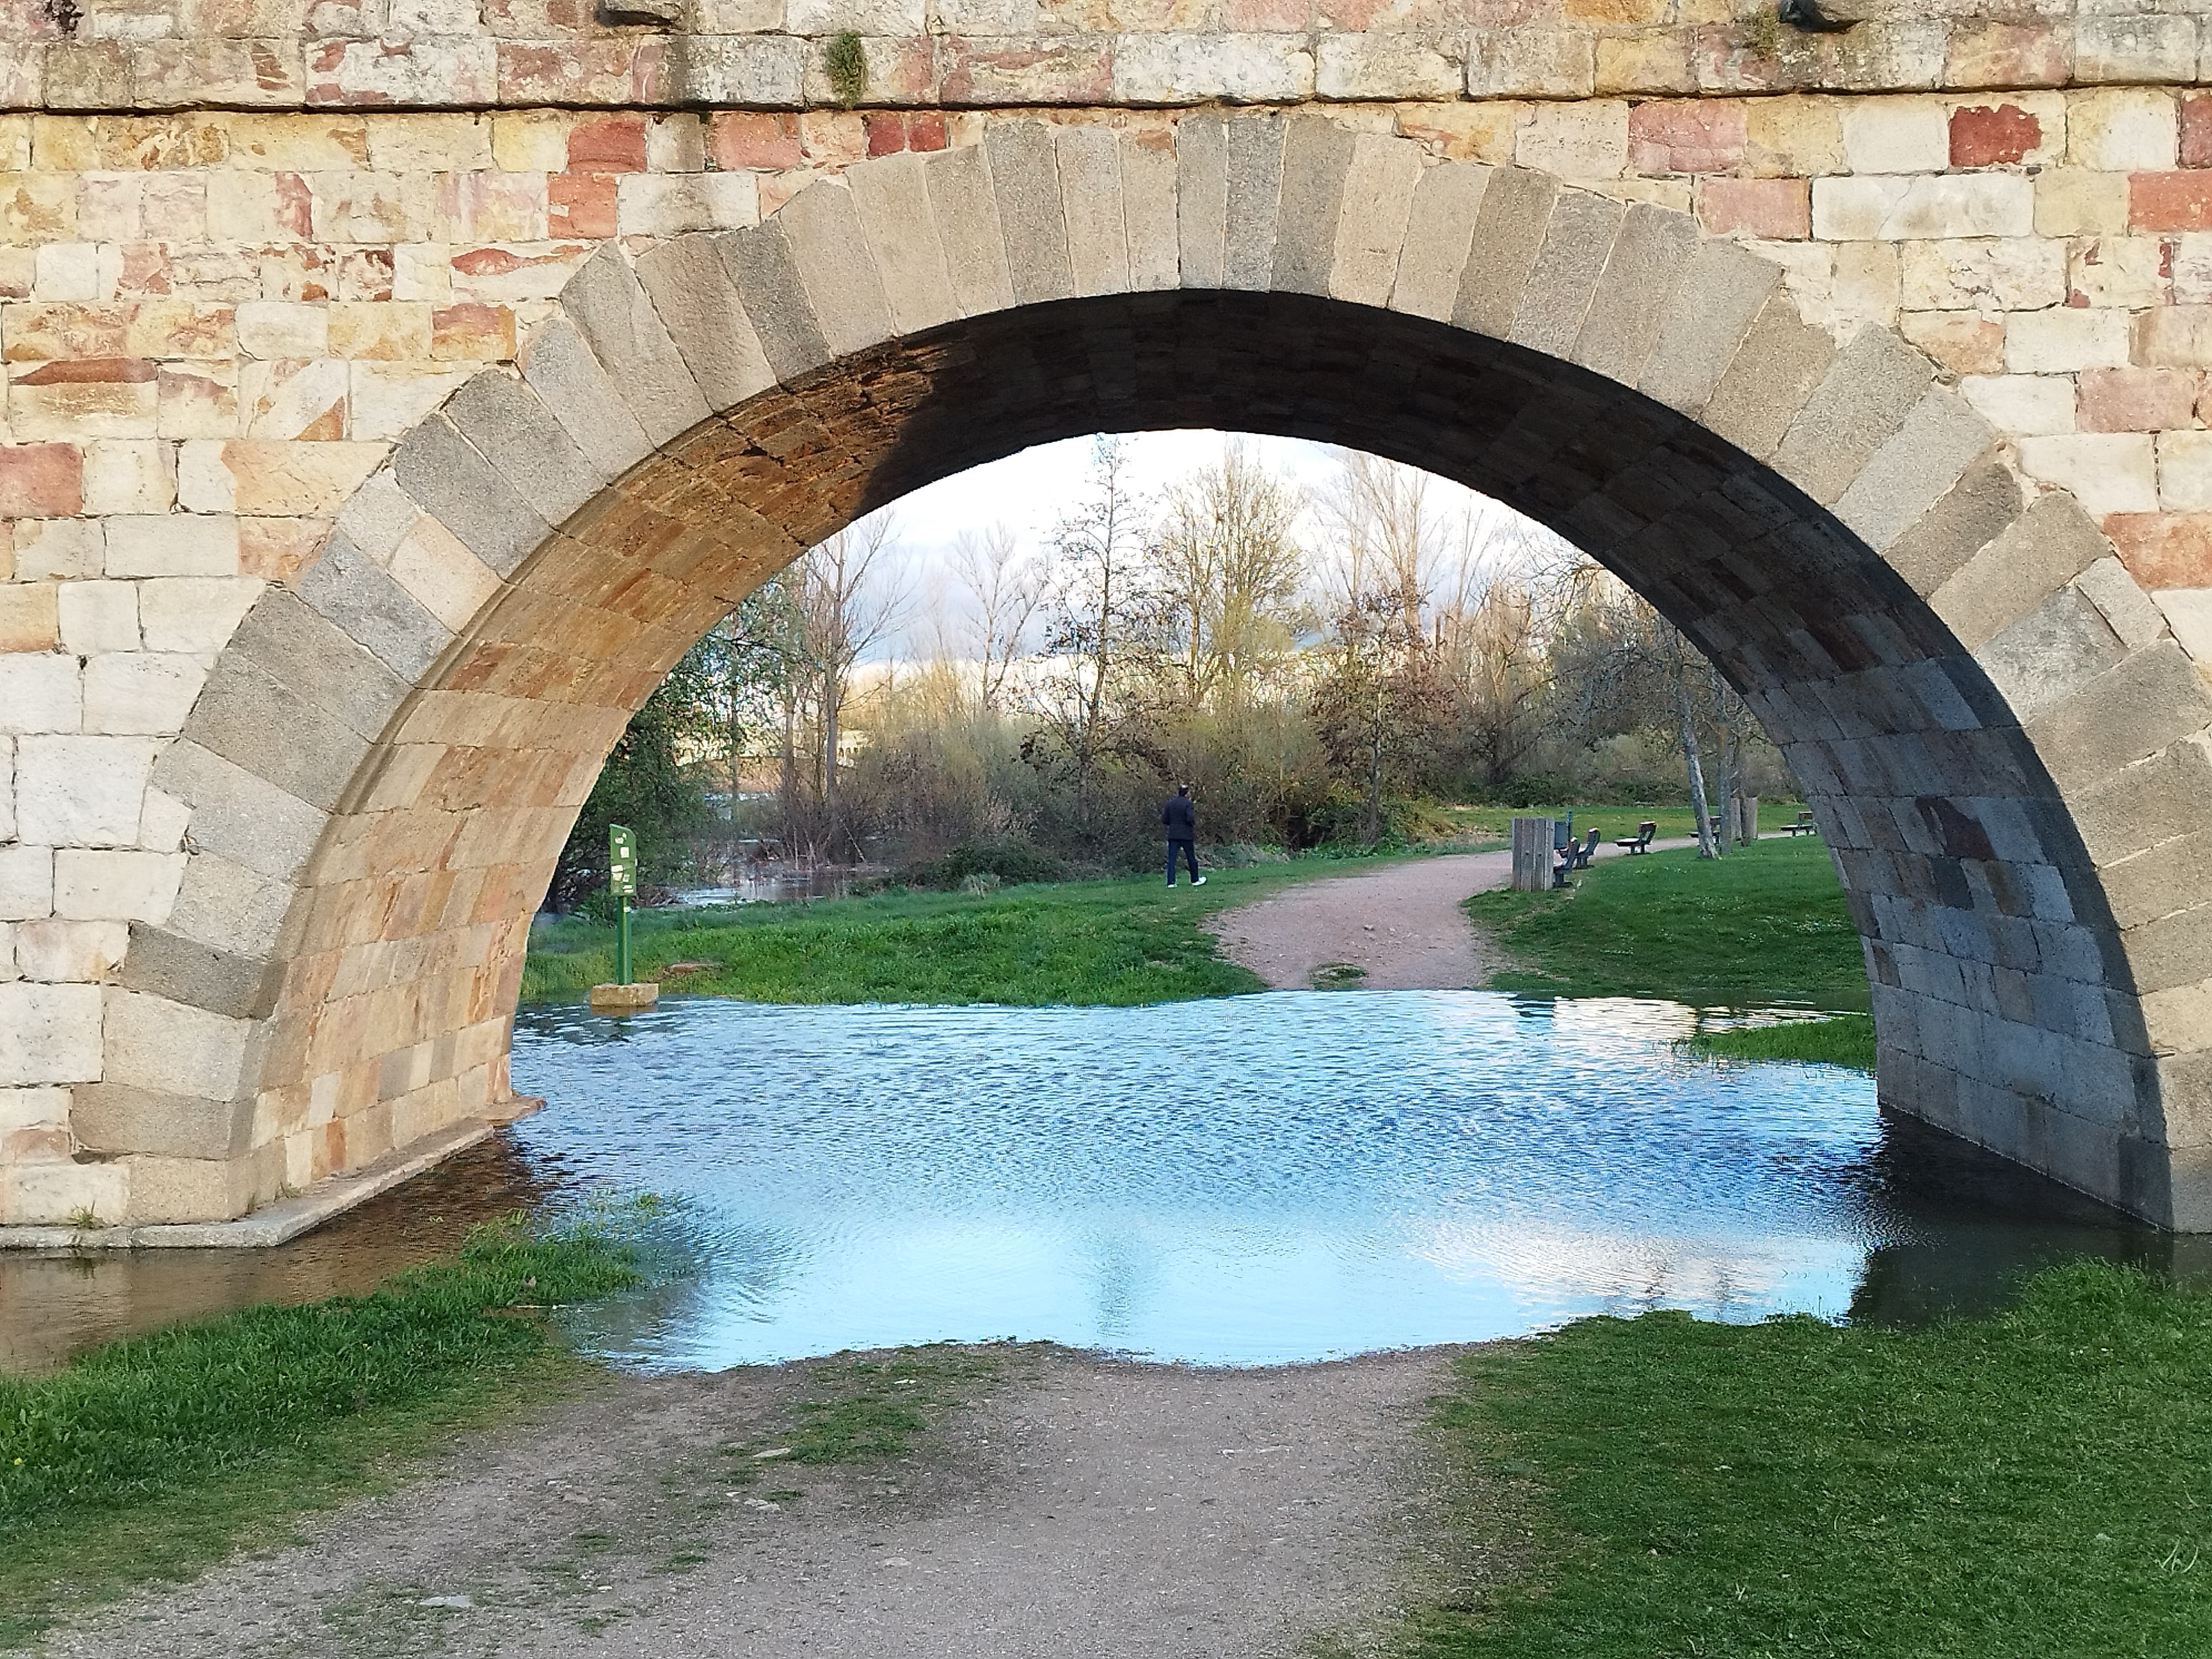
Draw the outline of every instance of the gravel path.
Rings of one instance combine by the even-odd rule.
[[[1251,904],[1221,912],[1210,922],[1226,956],[1255,971],[1273,989],[1310,989],[1317,969],[1339,963],[1365,970],[1350,982],[1364,989],[1461,989],[1479,988],[1507,961],[1458,907],[1468,896],[1508,885],[1511,878],[1510,851],[1423,857],[1341,878],[1300,883]],[[1627,855],[1607,842],[1598,847],[1597,859]],[[1654,842],[1656,850],[1692,844],[1687,838]]]
[[[1443,1495],[1419,1430],[1449,1355],[1437,1349],[1290,1369],[1209,1370],[1121,1363],[1062,1349],[1003,1349],[1000,1375],[896,1465],[859,1470],[777,1464],[750,1486],[732,1486],[727,1447],[775,1437],[807,1382],[805,1364],[662,1378],[625,1378],[467,1443],[402,1491],[317,1518],[299,1546],[219,1565],[190,1585],[149,1592],[47,1640],[46,1654],[103,1659],[228,1659],[246,1656],[623,1656],[939,1659],[1249,1658],[1307,1653],[1317,1632],[1358,1654],[1410,1583],[1437,1589],[1480,1567],[1420,1559]]]

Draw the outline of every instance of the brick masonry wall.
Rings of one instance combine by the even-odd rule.
[[[195,1039],[179,1024],[118,1023],[114,990],[132,928],[176,920],[188,814],[154,775],[241,618],[267,589],[310,580],[336,517],[407,433],[483,366],[512,362],[572,275],[610,240],[635,254],[688,231],[752,225],[811,182],[872,156],[975,145],[1000,117],[961,109],[664,112],[534,107],[455,112],[264,112],[0,115],[0,1223],[115,1212],[124,1199],[112,1165],[82,1161],[72,1098],[132,1042],[173,1052]],[[2212,662],[2212,94],[2144,85],[1984,94],[1447,100],[1329,105],[1339,125],[1414,140],[1426,159],[1512,162],[1622,200],[1676,207],[1780,266],[1798,307],[1843,342],[1868,321],[1898,328],[2008,440],[2009,464],[2079,498],[2157,610],[2142,626]],[[458,631],[494,592],[434,548],[399,542],[386,556],[428,611]],[[512,940],[482,945],[495,982],[471,990],[465,1054],[441,1058],[498,1092]],[[219,1101],[264,1063],[249,1035],[210,1042],[190,1092]],[[1047,111],[1045,118],[1170,144],[1170,113],[1109,107]],[[289,1180],[358,1161],[350,1152],[278,1174]]]

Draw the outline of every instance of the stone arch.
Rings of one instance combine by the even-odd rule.
[[[1528,168],[1434,161],[1415,144],[1311,117],[1204,112],[1155,131],[1004,120],[972,147],[867,161],[807,189],[756,228],[597,252],[523,348],[518,373],[487,368],[414,429],[349,505],[313,568],[259,599],[224,653],[155,781],[191,807],[189,870],[167,924],[138,924],[106,1015],[106,1081],[80,1090],[74,1127],[87,1148],[128,1165],[132,1221],[222,1218],[499,1114],[526,923],[576,810],[629,714],[717,614],[811,543],[924,482],[1045,440],[1099,429],[1206,424],[1339,441],[1453,476],[1551,525],[1626,576],[1719,662],[1790,757],[1844,877],[1875,986],[1884,1101],[2157,1222],[2212,1227],[2194,918],[2205,874],[2130,859],[2200,799],[2212,695],[2074,501],[2023,484],[2000,437],[1894,333],[1869,325],[1843,342],[1802,318],[1778,267],[1668,209],[1580,191]]]

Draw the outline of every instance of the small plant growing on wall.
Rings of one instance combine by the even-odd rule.
[[[824,64],[834,97],[840,106],[848,107],[857,103],[867,91],[868,69],[860,36],[849,29],[835,36],[825,48]]]

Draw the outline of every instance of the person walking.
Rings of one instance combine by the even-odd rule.
[[[1194,806],[1189,797],[1189,784],[1178,784],[1174,795],[1166,801],[1160,814],[1167,841],[1166,879],[1170,890],[1176,884],[1177,854],[1179,851],[1188,868],[1194,887],[1205,884],[1206,878],[1199,872],[1194,852],[1195,830]]]

